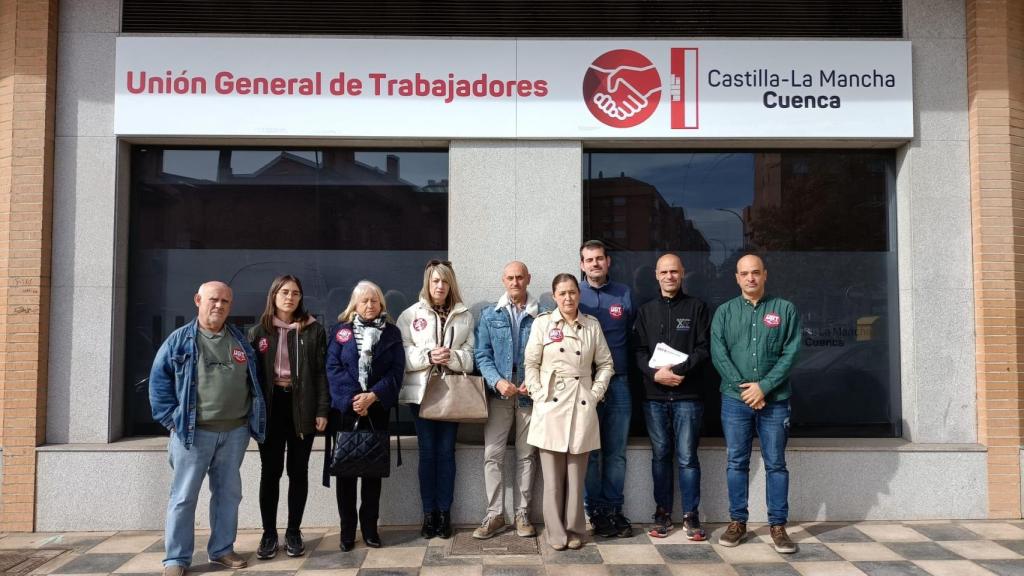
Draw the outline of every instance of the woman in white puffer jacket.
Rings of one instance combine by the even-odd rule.
[[[454,499],[455,465],[455,443],[458,427],[457,423],[430,420],[419,418],[419,408],[432,367],[444,367],[457,372],[473,371],[474,323],[470,310],[463,304],[451,262],[431,260],[424,270],[423,286],[418,301],[403,312],[396,323],[402,334],[406,355],[406,373],[399,399],[401,403],[408,404],[414,417],[419,447],[419,479],[424,518],[421,534],[424,538],[450,538],[452,534],[450,511]]]

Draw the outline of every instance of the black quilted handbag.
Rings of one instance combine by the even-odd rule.
[[[369,429],[359,427],[364,418],[358,418],[351,430],[345,429],[334,432],[334,445],[330,455],[330,474],[338,477],[349,478],[355,477],[386,478],[390,473],[390,444],[388,430],[376,431],[372,422],[367,417],[366,421],[370,424]]]

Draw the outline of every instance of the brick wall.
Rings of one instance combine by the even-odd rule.
[[[988,475],[989,515],[993,518],[1021,518],[1021,472],[1019,455],[1022,441],[1022,368],[1024,364],[1024,2],[1017,0],[967,0],[968,73],[974,272],[977,341],[976,369],[977,373],[979,440],[988,447]]]
[[[44,441],[51,246],[54,110],[57,28],[57,0],[0,0],[0,444],[3,448],[2,486],[0,492],[0,532],[33,530],[35,495],[35,447]]]

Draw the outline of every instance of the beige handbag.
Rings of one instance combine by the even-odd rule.
[[[479,376],[472,376],[465,373],[455,373],[439,367],[432,367],[428,376],[423,397],[420,404],[419,417],[431,420],[465,423],[484,423],[488,418],[488,403],[483,378]]]

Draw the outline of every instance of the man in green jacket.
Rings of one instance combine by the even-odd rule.
[[[795,553],[797,548],[786,532],[789,476],[785,460],[785,449],[788,438],[791,390],[788,376],[800,349],[800,330],[798,313],[791,302],[765,293],[767,271],[762,259],[755,255],[746,255],[737,262],[736,279],[742,294],[722,304],[714,315],[711,331],[711,350],[712,360],[721,377],[722,408],[721,419],[727,446],[727,479],[731,522],[719,539],[721,546],[732,547],[738,545],[745,535],[748,516],[748,479],[753,436],[756,428],[766,473],[766,495],[768,518],[775,550],[780,553]]]

